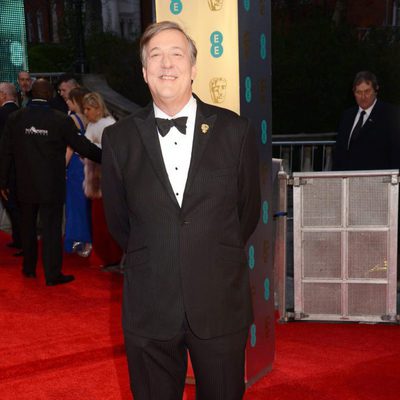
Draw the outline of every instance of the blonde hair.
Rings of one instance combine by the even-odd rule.
[[[97,92],[90,92],[83,97],[83,99],[82,103],[83,107],[88,106],[98,109],[100,109],[101,113],[101,118],[103,118],[111,115],[104,101],[102,96]]]

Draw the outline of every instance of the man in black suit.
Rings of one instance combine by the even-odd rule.
[[[9,189],[8,200],[2,199],[2,202],[10,220],[11,226],[12,242],[7,245],[21,250],[22,247],[20,228],[20,213],[16,195],[16,186],[15,167],[13,162],[12,164],[7,178],[8,180],[7,186]],[[17,92],[15,87],[12,83],[6,82],[0,82],[0,144],[4,127],[9,115],[19,109],[17,102]],[[22,251],[18,251],[15,255],[22,255]]]
[[[257,225],[260,211],[260,198],[258,152],[255,134],[248,120],[228,110],[206,104],[192,94],[192,82],[196,74],[196,47],[191,38],[174,22],[165,21],[148,26],[141,40],[141,54],[144,78],[152,94],[153,102],[131,116],[106,129],[103,138],[102,186],[105,209],[110,231],[126,253],[123,310],[123,323],[132,391],[136,400],[181,399],[185,382],[188,350],[193,364],[199,400],[236,400],[242,398],[244,391],[244,358],[249,326],[253,318],[245,244]]]
[[[353,84],[353,91],[357,106],[346,110],[341,117],[333,160],[333,170],[373,170],[399,168],[400,152],[399,142],[400,138],[400,128],[399,113],[397,108],[378,99],[377,95],[379,87],[376,76],[368,71],[362,71],[356,74]]]
[[[61,274],[62,260],[62,227],[63,205],[65,198],[65,190],[66,146],[70,146],[82,155],[97,162],[101,162],[101,150],[84,137],[79,135],[74,123],[70,118],[56,110],[51,109],[48,102],[52,95],[52,88],[49,82],[43,79],[37,79],[32,86],[33,99],[26,108],[20,110],[10,115],[5,126],[1,150],[0,187],[3,197],[7,198],[7,172],[13,157],[15,161],[16,171],[17,194],[21,211],[21,227],[22,245],[24,254],[23,263],[23,275],[32,278],[36,276],[37,248],[36,221],[40,212],[42,226],[43,256],[43,262],[46,282],[48,286],[71,282],[75,277],[66,275]]]

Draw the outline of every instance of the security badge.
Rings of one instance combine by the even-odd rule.
[[[207,124],[202,124],[201,126],[201,130],[203,134],[207,134],[207,133],[209,129],[209,125]]]

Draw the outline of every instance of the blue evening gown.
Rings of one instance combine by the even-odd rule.
[[[84,165],[78,154],[74,152],[67,167],[66,176],[66,180],[65,225],[64,248],[66,252],[71,253],[74,251],[74,244],[81,243],[92,243],[90,200],[84,194],[82,185],[84,178]],[[85,132],[84,124],[76,113],[74,115],[80,124],[80,132],[83,136]]]

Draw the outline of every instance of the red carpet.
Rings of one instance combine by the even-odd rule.
[[[45,287],[42,266],[38,266],[38,279],[23,278],[20,266],[21,259],[11,256],[14,251],[4,246],[10,239],[8,235],[0,233],[0,400],[131,400],[120,322],[120,309],[122,277],[118,274],[99,271],[99,261],[94,257],[83,259],[77,256],[66,256],[63,273],[74,273],[77,280],[71,284],[52,287]],[[319,323],[302,323],[296,322],[277,326],[276,337],[277,341],[276,358],[273,371],[247,391],[245,400],[378,400],[396,400],[400,398],[400,326],[382,325]],[[186,400],[194,400],[194,387],[186,387]]]

